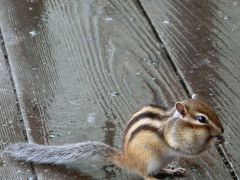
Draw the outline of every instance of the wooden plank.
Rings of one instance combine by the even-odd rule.
[[[72,1],[57,0],[47,1],[27,1],[1,0],[3,7],[0,18],[2,28],[11,66],[13,70],[14,80],[18,84],[17,89],[21,95],[20,104],[24,113],[24,120],[28,133],[29,140],[39,143],[54,144],[72,143],[87,140],[95,140],[102,141],[120,148],[122,132],[124,125],[131,113],[139,107],[150,102],[154,102],[168,107],[173,105],[175,101],[187,97],[185,92],[168,60],[162,45],[157,39],[141,9],[135,1],[110,0]],[[59,168],[46,166],[42,167],[36,165],[36,171],[39,179],[59,178],[66,179],[77,177],[94,178],[133,179],[133,177],[115,168],[88,166],[82,164],[73,168],[63,167]],[[196,160],[183,161],[181,165],[190,169],[189,174],[189,179],[199,179],[212,177],[228,179],[229,175],[219,163],[219,156],[213,151],[211,155],[208,154]],[[69,170],[73,171],[70,176],[65,172]]]
[[[2,46],[4,46],[1,34],[0,35],[0,46],[1,44],[0,51],[0,85],[1,83],[0,90],[0,107],[1,111],[0,126],[0,153],[8,144],[26,140],[25,139],[20,122],[20,118],[18,114],[18,111],[16,103],[16,98],[11,81],[9,70],[6,64],[3,51]],[[7,180],[12,179],[10,180],[24,179],[33,178],[34,174],[30,165],[30,164],[26,163],[16,162],[4,155],[0,155],[0,180]]]
[[[153,0],[147,1],[141,0],[142,5],[149,17],[159,36],[163,40],[172,59],[188,88],[192,92],[198,93],[207,99],[217,110],[224,124],[226,141],[225,146],[229,157],[231,168],[236,169],[238,176],[240,175],[240,158],[239,149],[240,143],[239,120],[238,116],[240,103],[239,99],[240,95],[240,83],[239,78],[240,74],[240,70],[239,62],[240,52],[239,48],[240,44],[239,24],[240,20],[240,3],[234,0],[226,1],[228,0],[219,1],[215,0],[210,2],[206,0],[202,1],[189,0],[185,1],[166,0],[160,1]]]

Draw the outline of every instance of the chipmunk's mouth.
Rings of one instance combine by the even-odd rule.
[[[224,143],[225,140],[223,136],[219,135],[213,137],[215,145],[216,144],[220,144]]]

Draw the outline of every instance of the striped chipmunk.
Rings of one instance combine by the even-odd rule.
[[[90,141],[82,142],[74,144],[69,144],[58,146],[51,146],[23,143],[9,145],[5,150],[6,154],[19,160],[42,164],[64,164],[86,159],[101,160],[136,173],[148,180],[158,179],[164,176],[186,176],[186,171],[182,168],[169,169],[165,168],[167,164],[171,162],[177,157],[181,157],[190,156],[194,157],[208,149],[211,145],[223,143],[224,139],[222,135],[224,130],[217,114],[212,108],[200,100],[198,96],[194,94],[191,99],[184,100],[176,103],[174,107],[167,111],[160,107],[155,105],[146,106],[134,113],[126,125],[123,137],[123,146],[122,150],[118,150],[106,144],[100,142]]]

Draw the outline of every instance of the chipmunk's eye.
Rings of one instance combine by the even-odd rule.
[[[204,116],[196,116],[196,120],[200,122],[201,123],[206,123],[207,120],[206,119]]]

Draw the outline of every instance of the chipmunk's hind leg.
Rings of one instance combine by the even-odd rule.
[[[185,177],[186,175],[187,174],[185,169],[184,168],[168,169],[164,169],[166,168],[162,169],[157,173],[159,174],[152,175],[148,175],[150,176],[144,179],[146,180],[150,180],[163,179],[167,177]]]

